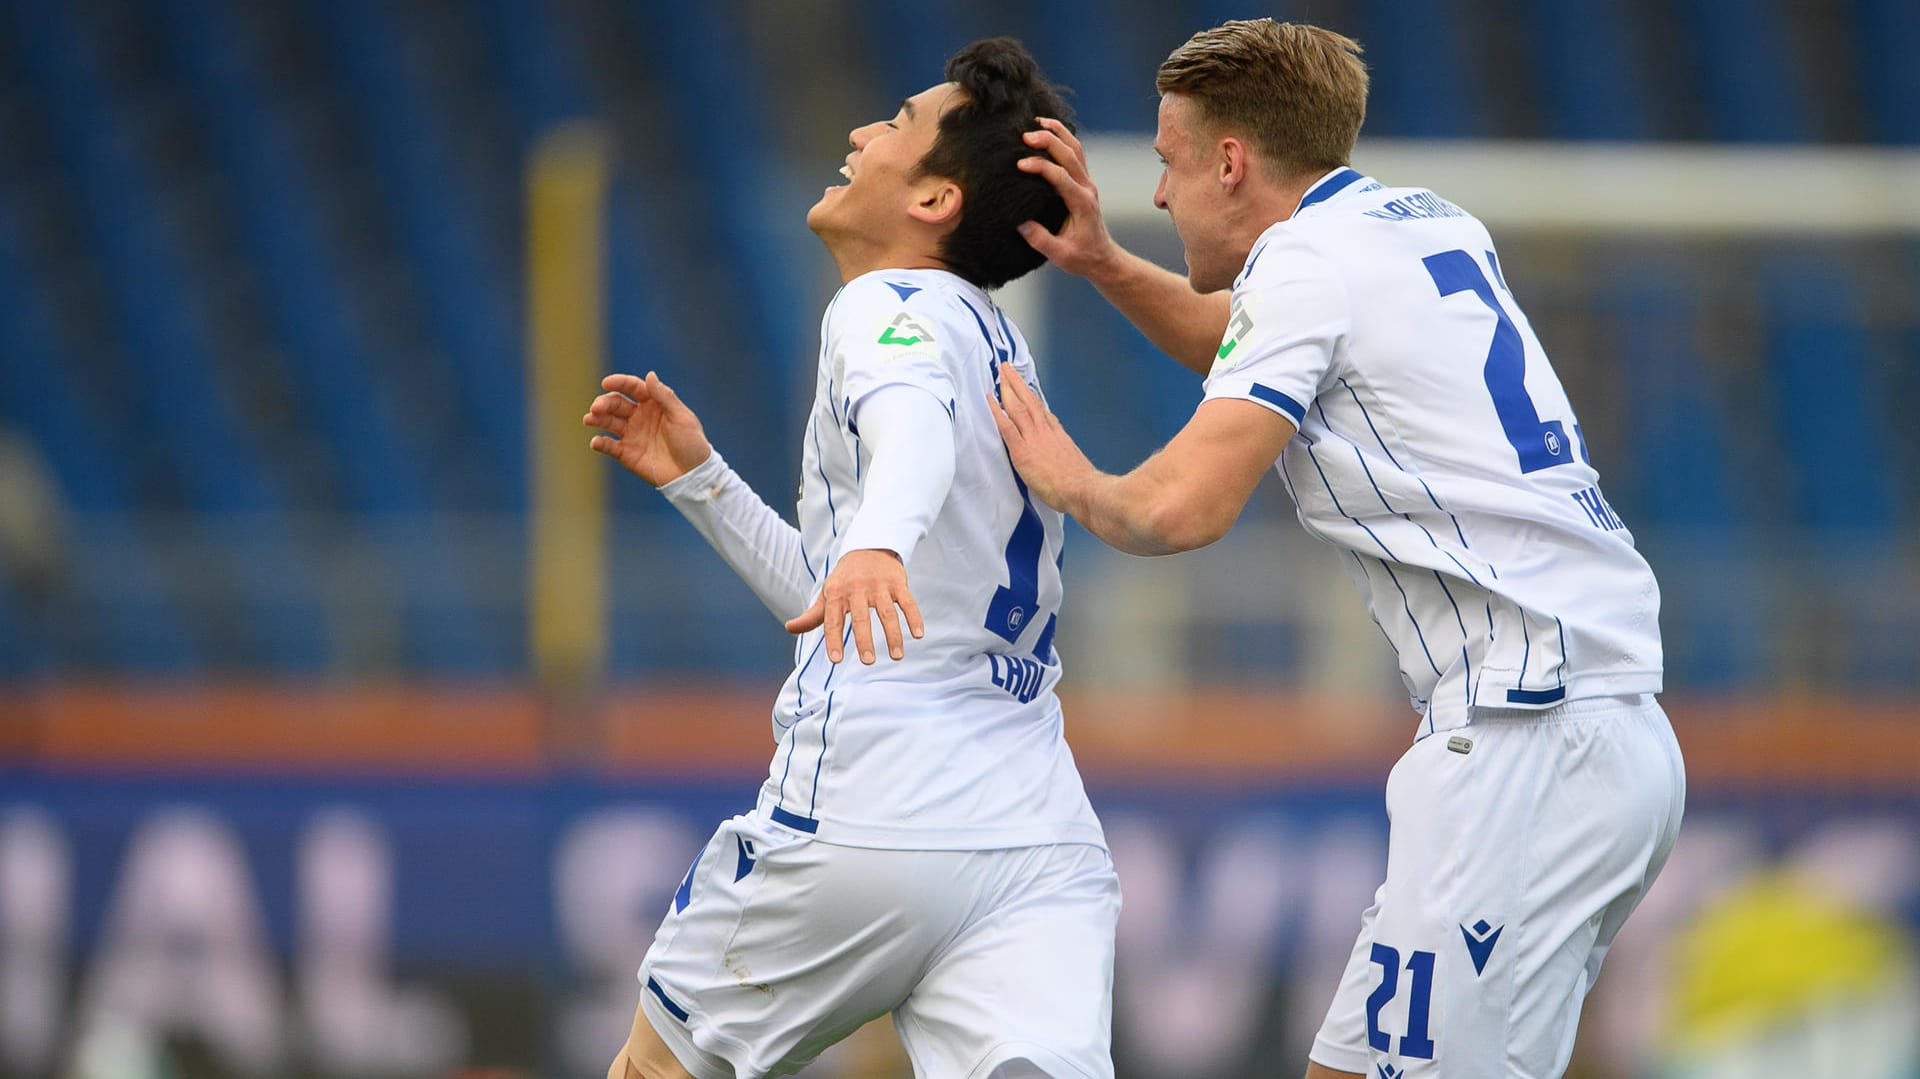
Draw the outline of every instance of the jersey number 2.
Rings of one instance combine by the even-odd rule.
[[[1517,454],[1520,471],[1524,474],[1574,462],[1574,451],[1563,424],[1557,420],[1542,420],[1525,386],[1526,357],[1521,335],[1499,302],[1490,283],[1474,258],[1463,250],[1450,250],[1422,259],[1442,297],[1469,290],[1495,315],[1497,322],[1484,368],[1484,379],[1505,435]]]

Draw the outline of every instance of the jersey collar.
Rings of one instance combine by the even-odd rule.
[[[1364,178],[1361,174],[1352,168],[1343,166],[1329,173],[1314,184],[1302,198],[1294,211],[1295,216],[1313,206],[1325,201]]]

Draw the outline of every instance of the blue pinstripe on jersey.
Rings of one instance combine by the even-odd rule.
[[[1315,442],[1307,441],[1306,446],[1310,460],[1314,465],[1337,511],[1351,522],[1361,528],[1386,555],[1386,559],[1373,559],[1384,569],[1403,600],[1403,607],[1420,643],[1428,663],[1437,676],[1441,673],[1433,657],[1417,618],[1411,610],[1410,599],[1388,563],[1400,561],[1371,528],[1348,512],[1341,504],[1314,451]]]
[[[821,727],[821,749],[817,761],[813,788],[809,803],[808,818],[815,818],[817,811],[817,802],[821,772],[828,749],[828,730],[832,714],[833,698],[832,694],[827,695]]]
[[[1459,561],[1441,547],[1431,532],[1403,512],[1395,510],[1377,483],[1363,453],[1358,445],[1349,440],[1345,440],[1354,451],[1357,460],[1377,497],[1386,511],[1397,515],[1420,529],[1434,549],[1444,554],[1472,580],[1472,575]],[[1457,603],[1439,572],[1430,570],[1453,610],[1462,635],[1460,650],[1465,667],[1464,674],[1469,686],[1473,677],[1468,648],[1470,638],[1464,626],[1464,621]],[[1317,416],[1330,433],[1335,433],[1320,402],[1316,400],[1314,408]],[[1416,634],[1421,636],[1423,648],[1427,647],[1416,619],[1415,621]],[[1430,666],[1434,666],[1436,675],[1440,673],[1429,652],[1428,658]],[[1412,616],[1408,603],[1408,612],[1411,620]],[[1403,589],[1402,596],[1405,603],[1406,597]],[[1395,585],[1399,586],[1398,580],[1394,577]],[[1476,586],[1478,581],[1474,579]]]
[[[1466,539],[1457,517],[1443,507],[1425,480],[1416,473],[1399,462],[1376,427],[1367,409],[1350,383],[1343,377],[1337,380],[1346,389],[1380,448],[1394,467],[1420,484],[1435,508],[1449,518],[1464,549],[1472,551],[1471,545]],[[1403,510],[1398,514],[1421,529],[1435,548],[1445,554],[1478,586],[1483,583],[1457,559],[1438,544],[1433,535]],[[1336,434],[1320,403],[1317,399],[1314,407],[1329,431]],[[1496,580],[1498,575],[1491,563],[1481,559]],[[1361,457],[1362,466],[1367,472],[1369,481],[1373,482],[1372,474]],[[1344,439],[1354,445],[1358,454],[1358,445],[1351,439]],[[1376,494],[1380,490],[1375,483]],[[1389,506],[1389,512],[1396,512]]]

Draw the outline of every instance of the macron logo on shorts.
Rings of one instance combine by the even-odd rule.
[[[1381,1079],[1400,1079],[1406,1073],[1402,1070],[1397,1068],[1390,1063],[1383,1063],[1378,1065],[1378,1069]]]
[[[1480,919],[1470,928],[1463,925],[1460,927],[1467,947],[1475,967],[1477,976],[1481,974],[1502,931],[1505,926],[1492,926],[1484,919]]]

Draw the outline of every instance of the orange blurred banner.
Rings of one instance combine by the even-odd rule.
[[[771,751],[767,693],[728,686],[641,684],[614,688],[594,698],[552,701],[523,686],[290,687],[282,685],[129,685],[106,687],[67,685],[0,692],[0,755],[43,768],[94,771],[204,770],[310,774],[537,775],[562,767],[625,775],[698,775],[755,771]],[[1246,784],[1300,780],[1378,782],[1413,737],[1413,713],[1387,705],[1277,691],[1204,690],[1151,693],[1083,692],[1064,695],[1070,742],[1088,777],[1129,781],[1198,779]],[[1824,699],[1667,699],[1695,787],[1797,784],[1908,794],[1920,787],[1920,703]]]

